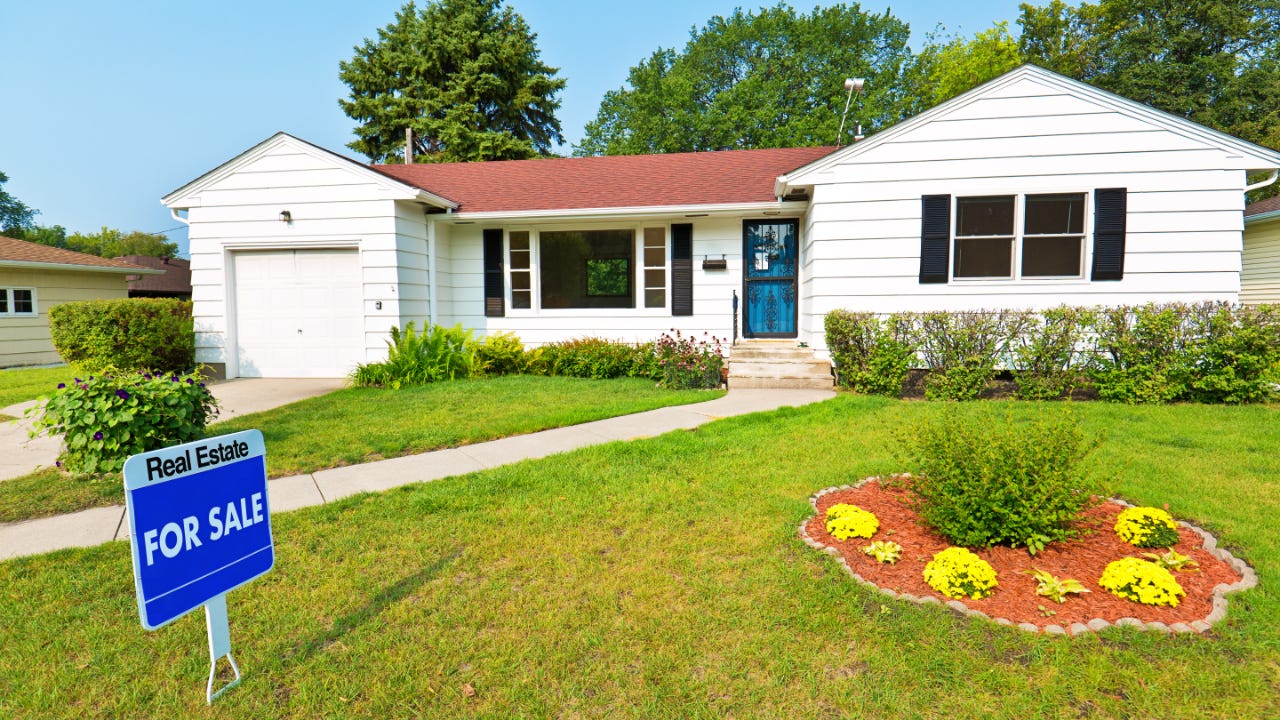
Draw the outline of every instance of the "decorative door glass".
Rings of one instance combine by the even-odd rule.
[[[744,221],[744,284],[745,310],[743,316],[743,333],[745,337],[770,337],[789,338],[796,337],[798,254],[797,250],[798,220],[779,220],[775,221]]]

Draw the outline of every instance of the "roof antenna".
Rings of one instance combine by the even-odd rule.
[[[845,107],[842,115],[840,128],[836,144],[837,148],[841,146],[843,135],[843,130],[853,95],[856,93],[860,95],[865,87],[866,81],[864,78],[847,78],[844,82],[844,86],[848,93]],[[854,143],[863,139],[861,124],[857,122],[855,134]]]
[[[404,153],[404,165],[413,164],[413,132],[412,128],[406,128],[406,141]]]

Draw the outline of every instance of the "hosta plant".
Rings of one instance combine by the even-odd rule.
[[[1169,514],[1163,510],[1151,507],[1131,507],[1119,513],[1114,531],[1124,541],[1141,548],[1168,548],[1180,541],[1180,537],[1177,530],[1177,524]]]
[[[879,528],[879,522],[874,514],[855,505],[840,503],[829,507],[826,514],[826,528],[828,533],[837,540],[846,540],[853,537],[868,538],[872,537]]]
[[[1189,571],[1194,571],[1198,569],[1198,563],[1187,556],[1181,554],[1171,549],[1162,554],[1152,553],[1143,553],[1142,555],[1154,563],[1169,570],[1176,572]]]
[[[1133,557],[1128,557],[1108,563],[1099,581],[1099,585],[1119,597],[1148,605],[1176,607],[1185,593],[1169,570],[1154,563]]]
[[[900,558],[902,550],[901,546],[897,543],[892,541],[875,541],[863,548],[864,553],[875,558],[878,562],[883,563],[895,564]]]
[[[1042,596],[1061,604],[1065,602],[1068,594],[1088,593],[1089,591],[1077,580],[1069,578],[1059,578],[1046,571],[1034,568],[1026,572],[1037,580],[1037,595]]]
[[[960,547],[950,547],[937,553],[924,569],[923,574],[925,581],[935,590],[948,597],[958,599],[966,598],[977,599],[989,596],[998,583],[997,575],[992,566],[967,549]]]

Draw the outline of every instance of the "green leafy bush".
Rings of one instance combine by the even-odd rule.
[[[1094,326],[1098,351],[1092,372],[1092,378],[1099,395],[1104,400],[1131,403],[1160,403],[1172,401],[1185,396],[1190,387],[1192,369],[1186,325],[1188,307],[1180,304],[1148,305],[1138,307],[1115,307],[1101,311]]]
[[[990,564],[963,547],[950,547],[934,555],[933,559],[924,567],[923,576],[925,580],[932,588],[945,596],[957,599],[967,598],[980,599],[990,595],[998,583],[997,574]]]
[[[72,302],[52,306],[49,311],[50,334],[54,345],[62,359],[80,371],[95,374],[111,371],[151,370],[158,372],[189,372],[196,366],[191,302],[164,298],[131,298],[125,299]]]
[[[1185,592],[1169,570],[1156,564],[1132,557],[1127,557],[1107,564],[1098,584],[1119,597],[1148,605],[1177,607],[1181,597],[1185,597]]]
[[[409,322],[402,331],[398,328],[391,328],[391,338],[388,342],[388,357],[386,361],[359,365],[353,374],[353,383],[360,386],[373,386],[397,389],[403,387],[424,385],[434,382],[470,377],[477,372],[476,344],[472,339],[470,330],[463,329],[460,324],[447,328],[437,325],[420,334],[415,331],[414,322]]]
[[[915,315],[905,313],[894,314],[883,320],[870,313],[860,313],[838,310],[828,314],[825,319],[826,341],[834,362],[840,384],[855,392],[885,395],[896,397],[902,394],[903,384],[916,359]]]
[[[1027,316],[1018,325],[1022,331],[1010,337],[1010,363],[1017,386],[1017,397],[1029,400],[1050,400],[1062,398],[1081,384],[1084,372],[1078,353],[1094,315],[1088,310],[1063,306]]]
[[[1191,331],[1196,338],[1190,386],[1191,396],[1198,401],[1213,403],[1237,403],[1264,402],[1275,398],[1280,380],[1280,306],[1233,306],[1225,304],[1206,304],[1192,308]]]
[[[498,332],[486,336],[476,348],[476,361],[481,372],[490,375],[505,375],[520,374],[525,370],[527,361],[523,344],[517,336],[508,332]]]
[[[534,374],[553,375],[597,379],[604,379],[624,377],[644,377],[656,380],[660,377],[653,344],[648,343],[637,346],[593,337],[588,337],[544,345],[538,348],[530,355],[529,368]]]
[[[1078,533],[1075,524],[1081,512],[1110,494],[1103,484],[1083,471],[1081,462],[1100,443],[1098,438],[1089,437],[1067,410],[1057,417],[1025,420],[1006,415],[1002,417],[982,408],[968,409],[950,408],[944,413],[937,413],[899,431],[897,451],[915,477],[908,484],[915,508],[924,522],[953,543],[971,547],[1002,545],[1026,548],[1034,554],[1050,542],[1069,538]]]
[[[1007,337],[1012,334],[1009,326],[1010,314],[1006,312],[962,311],[958,312],[932,312],[921,315],[919,333],[921,354],[930,372],[926,379],[926,398],[932,400],[976,400],[995,374],[996,365],[1007,347]]]
[[[32,435],[44,432],[64,438],[65,446],[57,464],[72,473],[94,475],[120,471],[129,455],[200,439],[208,421],[217,415],[216,400],[195,374],[173,375],[141,372],[95,376],[69,384],[61,383],[45,402],[28,411],[28,416],[34,416]]]
[[[696,340],[684,337],[678,330],[673,330],[674,335],[663,334],[653,347],[661,374],[661,384],[668,389],[713,389],[719,387],[724,360],[719,339],[704,333],[710,339]]]

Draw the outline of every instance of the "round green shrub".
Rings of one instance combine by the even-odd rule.
[[[49,308],[50,333],[55,348],[64,361],[85,373],[99,374],[111,371],[149,370],[164,373],[187,373],[195,367],[192,304],[188,301],[165,298],[131,298],[63,303]]]

